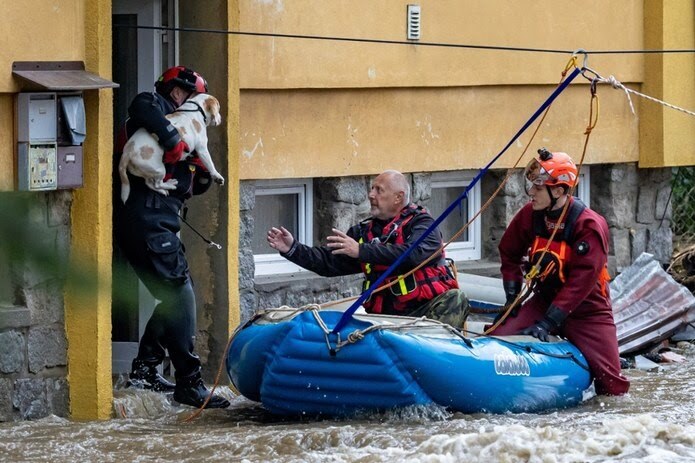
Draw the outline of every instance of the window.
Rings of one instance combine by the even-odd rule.
[[[433,217],[437,218],[463,193],[473,179],[473,174],[461,172],[447,172],[445,173],[433,173],[431,179],[431,197],[428,208]],[[480,184],[479,182],[470,189],[467,195],[451,213],[443,221],[439,227],[445,242],[450,240],[464,225],[470,221],[480,208]],[[457,261],[481,259],[481,231],[480,218],[477,218],[461,235],[446,248],[446,256]]]
[[[575,188],[574,196],[578,197],[587,207],[590,207],[590,169],[588,165],[582,165],[581,169],[579,173],[579,178],[576,189]]]
[[[256,182],[254,216],[254,228],[252,240],[252,250],[254,254],[255,270],[255,275],[271,275],[298,272],[304,270],[282,257],[268,245],[266,240],[267,232],[271,227],[284,226],[300,243],[311,244],[312,240],[313,218],[312,210],[313,204],[313,184],[311,179],[288,179],[286,180],[265,180]]]

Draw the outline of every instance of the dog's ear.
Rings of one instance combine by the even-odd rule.
[[[220,110],[220,106],[219,102],[214,96],[208,95],[205,99],[203,103],[204,108],[205,112],[211,115],[211,125],[219,125],[221,122]]]
[[[220,106],[218,101],[215,97],[211,96],[207,96],[204,101],[203,104],[205,111],[210,114],[214,115],[219,113],[219,110]]]

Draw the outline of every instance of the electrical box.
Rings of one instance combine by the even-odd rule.
[[[58,175],[57,162],[57,147],[55,143],[49,144],[34,144],[27,142],[20,142],[18,145],[18,189],[21,191],[35,191],[56,190],[58,184],[57,179]]]
[[[40,191],[73,188],[83,187],[83,156],[82,145],[86,136],[86,119],[82,92],[46,92],[44,93],[19,93],[17,100],[17,186],[20,191]]]
[[[57,151],[57,189],[79,188],[83,186],[83,165],[82,146],[58,146]]]
[[[49,142],[56,143],[56,137],[57,118],[56,107],[56,93],[20,93],[18,97],[18,103],[17,110],[18,118],[17,122],[18,132],[18,142],[27,142],[34,143]]]

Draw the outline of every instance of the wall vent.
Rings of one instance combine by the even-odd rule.
[[[421,9],[420,5],[407,5],[407,40],[419,40],[421,35]]]

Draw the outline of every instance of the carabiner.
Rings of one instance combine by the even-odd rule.
[[[596,80],[602,81],[603,79],[597,72],[590,68],[586,67],[582,67],[581,72],[582,76],[588,80],[592,82]],[[589,74],[591,75],[586,75]]]
[[[581,48],[573,52],[573,57],[575,57],[580,53],[584,55],[583,61],[582,64],[582,69],[586,68],[588,60],[588,52],[585,50]]]

